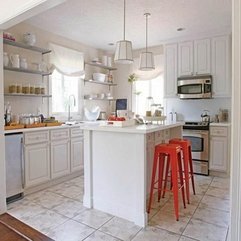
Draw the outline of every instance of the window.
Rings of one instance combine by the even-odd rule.
[[[52,74],[52,80],[51,84],[52,94],[52,114],[58,115],[67,116],[68,108],[69,103],[71,107],[71,109],[70,110],[72,114],[77,114],[76,115],[80,113],[80,104],[78,100],[79,100],[80,92],[80,77],[75,77],[64,75],[59,72],[55,69]],[[74,96],[75,97],[70,97],[70,96]]]
[[[162,104],[163,107],[164,86],[164,84],[163,75],[159,75],[159,76],[153,79],[149,80],[139,80],[133,83],[135,83],[133,94],[135,112],[141,115],[145,115],[147,107],[147,97],[153,97],[153,100],[155,104]]]

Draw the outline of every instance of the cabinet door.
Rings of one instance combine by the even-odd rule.
[[[164,96],[165,98],[172,97],[177,97],[177,53],[177,44],[169,44],[171,45],[166,45],[164,51],[165,60],[164,83]]]
[[[187,41],[189,42],[183,42],[178,45],[178,76],[188,76],[193,75],[193,42],[191,41]]]
[[[210,74],[211,72],[211,60],[210,43],[210,39],[204,39],[202,40],[198,40],[194,41],[194,73],[195,75],[206,74]]]
[[[70,146],[68,138],[63,140],[56,141],[52,141],[51,146],[51,177],[54,178],[60,177],[70,173]]]
[[[49,144],[47,143],[43,143],[39,144],[29,145],[25,146],[25,183],[26,187],[29,187],[37,185],[50,180],[50,171]]]
[[[230,72],[231,64],[231,47],[230,40],[229,36],[220,36],[222,37],[218,37],[212,38],[212,67],[213,87],[213,96],[216,97],[230,97],[231,93],[231,70]]]
[[[83,147],[83,138],[72,138],[71,141],[71,172],[82,170],[84,166],[84,162]]]
[[[210,151],[210,170],[226,172],[228,171],[228,144],[227,137],[213,136],[212,135],[210,142],[210,146],[211,150]]]

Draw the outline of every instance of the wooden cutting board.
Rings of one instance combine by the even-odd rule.
[[[5,130],[9,130],[20,129],[25,128],[25,126],[21,124],[17,124],[19,125],[5,126],[4,128]]]

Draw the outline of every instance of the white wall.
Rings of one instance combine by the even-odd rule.
[[[177,112],[178,117],[177,115],[178,120],[193,121],[201,121],[201,115],[204,109],[205,110],[209,110],[210,112],[210,116],[214,118],[215,114],[218,114],[219,109],[228,109],[229,111],[229,119],[231,119],[231,98],[217,98],[211,99],[189,100],[181,100],[177,98],[171,98],[165,100],[165,112],[167,116],[171,112]]]
[[[0,159],[0,214],[4,213],[6,210],[6,200],[5,202],[6,192],[5,173],[5,145],[4,141],[3,128],[4,124],[3,122],[3,118],[0,118],[0,148],[1,152]],[[0,57],[0,116],[3,117],[4,115],[3,92],[3,66],[2,57]],[[3,56],[3,47],[2,38],[0,38],[0,56]],[[2,33],[0,30],[0,34],[2,37]]]
[[[43,30],[37,28],[25,23],[21,23],[7,30],[8,32],[13,33],[17,41],[22,41],[22,37],[23,33],[28,32],[33,32],[36,36],[37,40],[36,45],[44,48],[48,48],[48,43],[51,42],[83,52],[85,57],[85,61],[89,61],[96,57],[100,57],[102,54],[102,52],[96,49],[68,39]],[[37,112],[37,108],[40,107],[43,114],[46,116],[48,115],[48,101],[46,98],[42,103],[42,98],[12,97],[5,97],[5,103],[9,101],[12,107],[12,112],[17,114],[26,113],[31,113],[35,114]],[[8,86],[12,83],[30,83],[31,85],[35,85],[42,84],[41,76],[24,74],[15,72],[5,71],[4,73],[5,87],[4,85],[5,92],[8,92]],[[23,57],[27,58],[28,64],[32,68],[31,63],[35,62],[39,62],[41,60],[40,55],[31,51],[21,49],[6,45],[4,45],[4,51],[11,53],[18,53]],[[105,93],[109,92],[108,87],[100,85],[96,85],[87,83],[85,85],[82,83],[83,90],[82,95],[82,99],[84,93]],[[84,105],[90,108],[96,105],[99,105],[103,111],[110,111],[110,107],[108,102],[100,101],[84,101]],[[102,71],[98,68],[92,68],[88,66],[86,69],[86,77],[91,79],[91,73],[93,72]],[[45,78],[44,85],[47,86],[48,84],[47,78]],[[48,56],[44,56],[45,62],[48,58]]]

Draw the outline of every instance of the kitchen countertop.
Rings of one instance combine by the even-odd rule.
[[[210,123],[211,128],[213,126],[219,127],[223,126],[226,127],[227,125],[227,127],[231,126],[231,123],[229,122],[221,122],[217,123],[211,122],[213,123]]]
[[[81,129],[88,130],[98,131],[113,132],[132,133],[136,133],[145,134],[167,129],[177,127],[184,125],[184,122],[169,122],[171,123],[165,122],[165,124],[159,124],[161,125],[155,124],[157,125],[151,124],[142,124],[125,127],[104,126],[98,125],[100,124],[95,125],[91,124],[84,124],[82,127],[81,125]]]
[[[141,124],[125,127],[102,126],[99,124],[102,122],[97,121],[95,122],[86,122],[73,125],[68,125],[64,124],[60,126],[43,127],[35,128],[25,128],[21,129],[5,130],[3,134],[22,133],[50,130],[65,128],[69,128],[80,127],[80,129],[87,130],[105,131],[110,132],[137,133],[141,133],[145,134],[157,131],[180,126],[184,125],[184,122],[169,122],[171,123],[166,122],[163,124],[157,125],[159,124]]]

